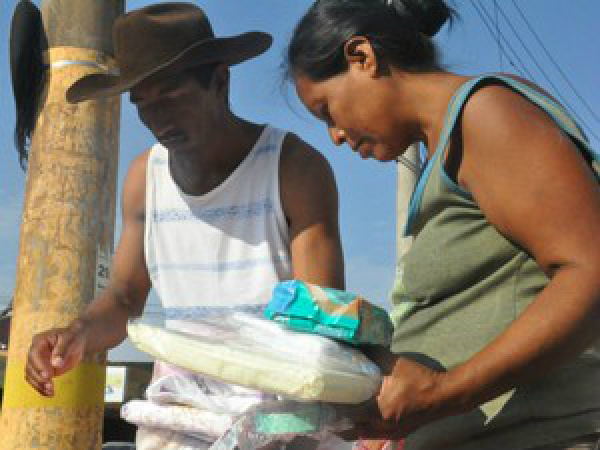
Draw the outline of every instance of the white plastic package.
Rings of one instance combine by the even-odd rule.
[[[159,360],[154,364],[154,376],[146,390],[146,398],[153,403],[163,405],[186,405],[199,409],[221,414],[239,415],[254,406],[266,400],[273,399],[275,396],[265,394],[258,391],[222,382]]]
[[[121,417],[128,422],[136,425],[170,430],[179,432],[195,438],[211,442],[223,435],[233,425],[233,417],[228,414],[222,414],[181,405],[162,405],[146,400],[131,400],[121,407]]]
[[[261,392],[215,380],[157,359],[154,365],[153,378],[145,393],[147,400],[131,400],[121,407],[121,418],[138,426],[138,446],[150,450],[163,449],[162,444],[163,440],[170,439],[180,443],[183,449],[200,450],[206,449],[229,430],[236,419],[251,408],[265,401],[272,401],[276,397]],[[233,445],[229,450],[235,450]]]
[[[162,428],[155,428],[140,426],[136,434],[136,450],[209,450],[213,443],[175,431]],[[233,450],[233,446],[232,448],[223,450]]]
[[[275,322],[241,313],[233,313],[226,316],[198,321],[192,334],[150,325],[136,321],[128,323],[128,335],[137,348],[167,362],[219,380],[301,401],[318,401],[336,403],[360,403],[369,399],[375,394],[381,379],[379,368],[357,349],[325,337],[287,330]]]

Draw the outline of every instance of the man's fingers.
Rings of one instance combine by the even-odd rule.
[[[59,362],[58,367],[63,367],[63,359],[64,349],[68,347],[68,343],[72,338],[65,339],[64,334],[72,335],[72,333],[66,333],[64,329],[55,329],[34,336],[29,351],[25,371],[25,379],[29,383],[42,395],[50,396],[54,395],[54,385],[52,379],[60,371],[53,363]],[[59,342],[63,345],[59,349],[59,358],[54,358]]]
[[[56,343],[52,351],[50,361],[53,368],[59,369],[63,366],[65,358],[65,353],[66,353],[71,342],[71,336],[67,333],[59,333],[57,337]]]
[[[50,361],[50,357],[56,337],[54,333],[46,333],[34,337],[29,350],[28,359],[28,365],[43,378],[50,378],[53,370]]]
[[[44,375],[35,369],[35,368],[28,364],[26,367],[26,372],[25,370],[27,380],[35,383],[39,385],[40,385],[48,381],[48,377],[42,376]]]
[[[63,332],[58,333],[56,342],[53,349],[50,360],[55,375],[63,373],[71,368],[76,362],[78,349],[77,346],[77,334],[69,330],[63,330]]]
[[[26,368],[25,377],[26,381],[35,389],[41,394],[47,396],[54,396],[54,388],[53,383],[51,379],[46,377],[42,377],[35,369],[28,365]]]
[[[25,375],[26,381],[32,385],[40,394],[47,396],[52,396],[54,392],[52,377],[53,370],[50,361],[50,357],[56,338],[56,333],[52,331],[37,335],[33,338],[31,346],[29,350],[27,363],[25,370]]]

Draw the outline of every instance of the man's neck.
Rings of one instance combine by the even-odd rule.
[[[190,195],[203,195],[214,189],[225,181],[236,169],[252,149],[263,129],[261,126],[237,118],[229,125],[223,127],[221,132],[214,135],[210,142],[197,143],[197,151],[189,152],[172,152],[169,156],[169,166],[172,177],[182,191]]]

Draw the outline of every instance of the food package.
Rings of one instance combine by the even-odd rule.
[[[389,346],[393,332],[393,325],[386,310],[369,302],[365,299],[349,292],[315,285],[297,280],[290,280],[277,283],[273,291],[272,297],[265,309],[265,316],[270,319],[283,324],[290,329],[323,335],[353,344],[369,344]]]
[[[197,321],[192,334],[133,321],[128,324],[128,334],[134,345],[141,350],[159,359],[218,380],[301,401],[318,401],[336,403],[360,403],[372,397],[378,389],[381,379],[379,368],[357,349],[325,337],[288,330],[276,322],[242,313],[235,312],[218,318],[209,318]]]
[[[233,416],[228,414],[221,414],[188,406],[171,404],[163,405],[146,400],[131,400],[123,405],[120,412],[121,418],[130,423],[155,429],[165,429],[182,433],[195,438],[210,442],[214,441],[224,434],[233,424]]]
[[[236,416],[265,401],[276,398],[276,396],[234,385],[210,378],[198,373],[187,370],[157,359],[154,365],[154,373],[153,378],[146,390],[145,395],[148,401],[161,405],[184,405],[205,411]]]
[[[209,450],[226,450],[233,448],[240,450],[255,450],[261,448],[287,448],[287,443],[293,442],[290,448],[304,448],[298,446],[304,444],[309,448],[317,450],[353,450],[353,444],[342,440],[335,434],[351,429],[353,424],[349,419],[345,418],[336,405],[318,402],[298,402],[291,400],[278,400],[265,402],[252,408],[238,419],[234,425]],[[299,437],[304,439],[303,444],[297,441]]]
[[[163,450],[210,450],[213,444],[212,440],[208,441],[176,431],[163,428],[154,428],[143,426],[138,426],[135,442],[134,450],[154,450],[158,449]],[[223,447],[219,450],[235,450],[234,446]],[[114,449],[120,450],[120,447]]]

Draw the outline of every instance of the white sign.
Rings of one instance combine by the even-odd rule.
[[[119,403],[123,402],[125,396],[126,380],[126,366],[108,366],[106,369],[105,403]]]
[[[95,294],[96,296],[109,284],[110,274],[111,254],[102,251],[99,247],[97,256],[96,273]]]

